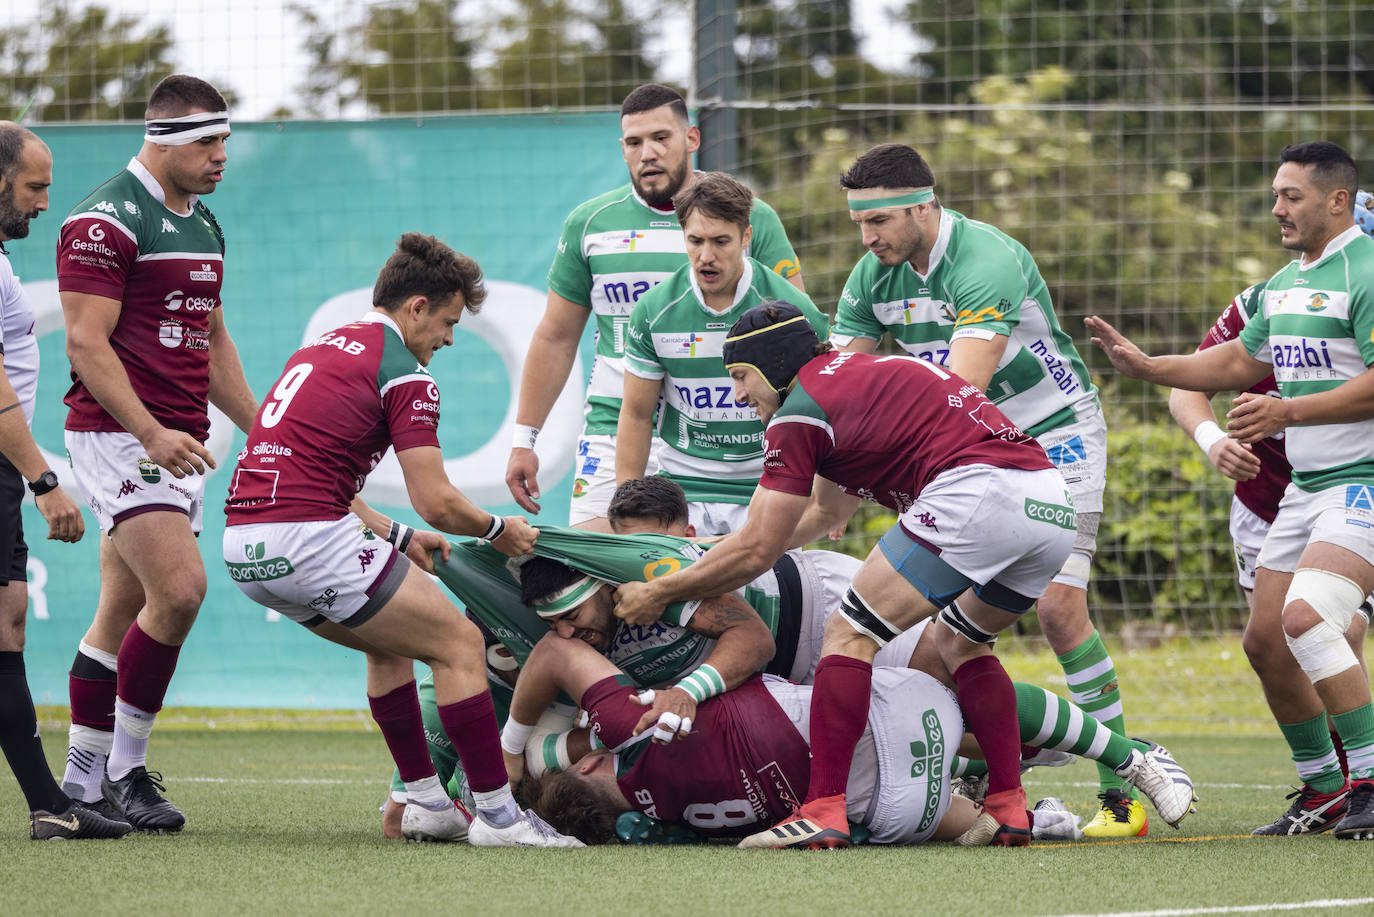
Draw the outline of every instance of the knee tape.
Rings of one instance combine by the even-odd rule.
[[[874,640],[881,649],[902,633],[901,629],[895,627],[880,616],[851,588],[847,590],[838,612],[856,631]]]
[[[524,754],[527,772],[536,777],[542,777],[546,772],[563,770],[571,765],[567,748],[568,737],[573,725],[572,717],[551,709],[544,712],[526,741]]]
[[[1299,665],[1314,684],[1322,680],[1339,674],[1358,665],[1358,661],[1353,651],[1344,637],[1344,629],[1339,629],[1325,620],[1296,637],[1285,635],[1289,647]]]
[[[1343,633],[1349,626],[1358,608],[1366,600],[1366,594],[1355,582],[1339,574],[1315,568],[1300,568],[1295,573],[1285,598],[1285,606],[1299,599],[1311,606],[1322,620],[1330,625],[1339,633]]]

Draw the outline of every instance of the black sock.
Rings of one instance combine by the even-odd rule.
[[[55,781],[45,758],[37,730],[36,716],[28,686],[22,652],[0,652],[0,746],[21,788],[30,810],[67,811],[71,802]]]

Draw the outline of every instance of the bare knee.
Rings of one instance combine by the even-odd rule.
[[[871,661],[878,651],[878,645],[873,639],[859,632],[841,614],[832,614],[826,622],[822,645],[822,656],[840,655],[856,659]]]
[[[25,583],[21,581],[12,581],[7,585],[0,588],[0,651],[15,652],[22,652],[24,648],[27,610],[27,591]]]
[[[416,658],[433,668],[463,668],[480,667],[484,665],[485,647],[481,632],[468,618],[455,610],[452,623],[444,628],[442,634]]]

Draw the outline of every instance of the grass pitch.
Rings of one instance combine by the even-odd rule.
[[[362,715],[265,716],[261,711],[191,711],[169,708],[152,742],[150,765],[166,774],[169,795],[189,816],[180,836],[133,836],[116,842],[28,842],[22,797],[8,773],[0,781],[0,914],[418,914],[452,912],[479,915],[808,915],[1039,915],[1244,913],[1275,909],[1297,914],[1374,914],[1374,844],[1336,840],[1328,835],[1287,839],[1251,838],[1248,831],[1283,812],[1294,773],[1278,735],[1244,735],[1252,729],[1218,726],[1214,737],[1157,729],[1174,715],[1142,701],[1148,694],[1123,671],[1123,683],[1133,684],[1140,732],[1167,744],[1198,782],[1200,807],[1177,831],[1152,818],[1148,838],[1120,841],[1038,844],[1026,849],[865,848],[828,852],[742,852],[726,846],[539,851],[406,844],[382,839],[378,812],[391,768],[382,739]],[[1085,817],[1095,809],[1096,773],[1089,763],[1033,771],[1025,778],[1029,797],[1058,796]],[[44,743],[56,773],[67,741],[61,710],[44,709]],[[1028,677],[1037,662],[1007,654],[1014,676]]]

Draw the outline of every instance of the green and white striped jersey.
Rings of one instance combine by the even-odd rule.
[[[1035,437],[1100,412],[1097,391],[1071,339],[1060,327],[1046,286],[1027,248],[998,229],[944,208],[927,275],[923,277],[907,261],[893,267],[884,266],[871,252],[864,255],[853,270],[840,297],[832,340],[841,347],[857,337],[880,340],[886,330],[907,353],[946,367],[951,340],[966,337],[989,339],[998,334],[1010,339],[985,394],[1023,431]]]
[[[804,311],[822,340],[826,338],[828,321],[805,294],[752,258],[747,258],[731,308],[721,313],[706,306],[691,266],[685,265],[642,298],[631,315],[625,358],[626,371],[642,378],[662,381],[662,397],[657,436],[664,442],[659,455],[660,471],[683,486],[688,501],[747,504],[762,472],[764,426],[752,406],[736,401],[733,384],[722,360],[723,345],[730,327],[749,309],[767,300],[785,300]]]
[[[551,290],[567,300],[590,308],[596,315],[595,359],[588,387],[584,433],[614,435],[624,386],[622,357],[625,347],[625,329],[637,300],[685,263],[685,241],[675,212],[655,209],[643,201],[629,184],[579,205],[566,219],[547,281]],[[796,256],[774,209],[755,197],[751,218],[753,234],[749,253],[785,278],[799,273]]]
[[[1365,372],[1374,361],[1374,240],[1353,226],[1331,242],[1318,260],[1305,266],[1296,259],[1267,281],[1262,307],[1241,332],[1240,341],[1257,360],[1272,364],[1281,397],[1290,398],[1331,390]],[[1345,483],[1374,483],[1374,422],[1374,418],[1353,422],[1288,427],[1285,440],[1287,456],[1293,467],[1292,482],[1309,493]]]

